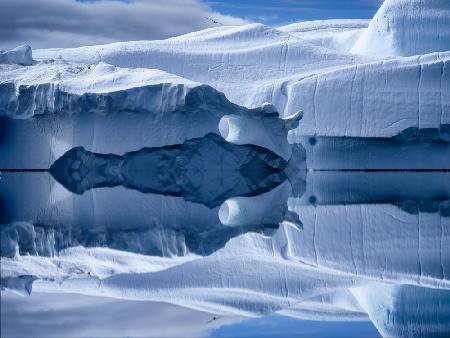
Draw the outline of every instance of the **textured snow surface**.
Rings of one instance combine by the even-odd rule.
[[[370,20],[360,20],[337,19],[333,20],[320,20],[295,23],[279,27],[276,29],[290,34],[291,36],[303,39],[312,44],[344,52],[348,52],[354,45],[356,41],[368,26]]]
[[[283,26],[278,27],[277,29],[284,32],[306,33],[319,34],[325,32],[341,32],[358,29],[367,28],[369,24],[370,20],[359,19],[332,19],[328,20],[319,20],[294,23]]]
[[[370,24],[368,28],[361,36],[351,51],[357,53],[381,56],[409,56],[450,50],[450,2],[447,0],[386,0],[382,5]]]
[[[117,111],[149,111],[155,114],[160,114],[172,111],[178,106],[184,104],[184,100],[190,89],[201,85],[188,80],[155,69],[122,69],[103,63],[90,66],[74,66],[60,60],[43,62],[31,67],[10,66],[3,70],[0,78],[1,98],[0,115],[16,118],[28,118],[35,115],[45,114],[64,113],[96,112],[105,114]]]
[[[285,111],[286,95],[286,86],[293,81],[328,70],[363,62],[372,58],[364,56],[356,56],[343,52],[319,46],[303,39],[295,33],[283,32],[277,29],[259,24],[252,24],[238,27],[217,27],[161,41],[124,42],[106,45],[68,49],[35,50],[35,57],[39,59],[57,58],[61,57],[69,62],[94,63],[101,61],[121,67],[143,67],[160,69],[194,81],[209,84],[226,95],[232,102],[249,107],[256,107],[266,102],[272,103],[284,115],[292,115],[295,111]]]

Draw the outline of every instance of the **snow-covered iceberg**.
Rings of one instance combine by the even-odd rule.
[[[447,0],[386,0],[373,20],[332,20],[298,23],[276,28],[258,24],[235,27],[217,27],[165,40],[125,42],[77,48],[33,50],[23,47],[0,54],[0,168],[5,169],[0,180],[1,286],[25,294],[33,291],[75,293],[132,300],[164,301],[216,314],[257,316],[275,312],[304,319],[339,320],[372,320],[382,335],[442,334],[450,331],[448,316],[450,256],[450,190],[448,172],[422,173],[422,169],[450,170],[450,14]],[[327,172],[331,169],[347,170],[418,169],[418,172]],[[416,314],[406,308],[422,306]]]
[[[95,64],[100,61],[123,67],[143,67],[160,69],[190,80],[208,84],[225,94],[232,102],[249,107],[256,107],[266,102],[272,103],[283,117],[304,109],[306,117],[300,127],[300,134],[338,136],[387,137],[396,135],[408,128],[439,128],[449,124],[448,53],[450,49],[448,3],[444,1],[419,0],[409,1],[387,0],[366,29],[367,21],[355,20],[336,20],[294,24],[277,28],[254,24],[238,27],[218,27],[161,41],[128,42],[80,48],[43,50],[35,51],[36,59],[61,58],[73,63]],[[367,45],[380,51],[391,46],[406,50],[401,53],[367,53],[360,55],[353,53],[364,40]],[[377,39],[378,35],[393,41],[390,45]],[[417,55],[409,59],[402,56]],[[390,23],[385,25],[379,22],[386,21]]]

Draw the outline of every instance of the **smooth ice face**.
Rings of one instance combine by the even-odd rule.
[[[351,137],[367,138],[372,137],[394,137],[407,130],[435,129],[443,140],[449,140],[448,131],[450,123],[450,51],[425,55],[366,63],[306,78],[288,86],[289,99],[287,103],[288,110],[295,110],[300,106],[304,113],[303,118],[297,129],[290,134],[290,142],[296,142],[296,137],[308,136]]]

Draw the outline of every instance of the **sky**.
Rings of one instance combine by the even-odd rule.
[[[0,0],[0,49],[11,49],[22,44],[29,44],[32,48],[71,47],[108,43],[119,41],[163,39],[219,25],[238,25],[254,22],[259,22],[274,26],[300,21],[333,18],[372,18],[382,0],[178,0],[9,0]]]
[[[142,301],[134,301],[70,294],[56,294],[33,293],[29,296],[20,296],[8,291],[1,291],[1,337],[82,337],[90,336],[115,337],[119,336],[146,337],[283,337],[379,337],[379,333],[371,322],[333,322],[307,321],[276,315],[248,319],[236,316],[218,316],[216,320],[212,320],[212,315],[204,312],[165,303]]]
[[[217,11],[224,14],[240,17],[249,21],[261,22],[270,25],[278,25],[287,24],[300,21],[341,18],[357,18],[368,19],[372,18],[382,2],[382,0],[244,0],[207,0],[206,2]]]

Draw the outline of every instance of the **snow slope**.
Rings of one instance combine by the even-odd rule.
[[[0,50],[0,64],[15,64],[24,66],[28,66],[33,64],[32,50],[29,45],[23,45],[15,48],[9,51]]]
[[[194,81],[209,84],[226,95],[233,102],[250,108],[259,106],[265,102],[270,102],[285,116],[296,112],[283,109],[287,100],[285,86],[293,81],[328,70],[363,62],[372,58],[361,56],[356,56],[315,45],[293,34],[259,24],[252,24],[238,27],[217,27],[161,41],[148,41],[126,42],[99,46],[65,49],[35,50],[35,57],[39,59],[57,58],[61,57],[69,62],[94,63],[101,61],[121,67],[143,67],[160,69]]]
[[[369,20],[330,19],[332,20],[320,20],[295,23],[276,28],[281,31],[289,33],[292,36],[299,37],[315,45],[324,47],[343,52],[347,52],[352,48],[356,41],[365,30],[369,24]]]

